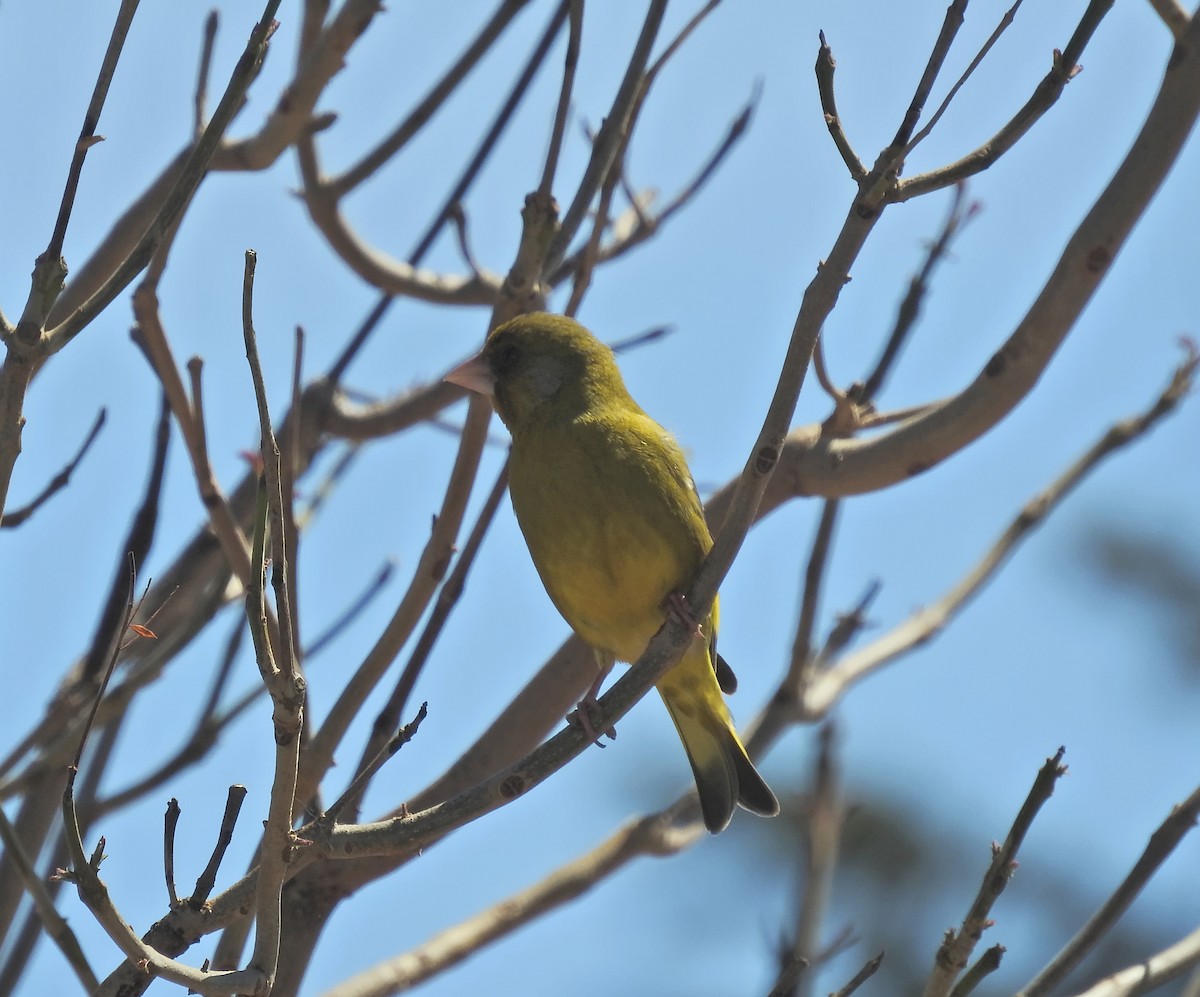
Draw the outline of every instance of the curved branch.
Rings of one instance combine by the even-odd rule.
[[[1114,0],[1092,0],[1063,53],[1056,52],[1051,69],[1039,84],[1025,105],[989,140],[972,152],[954,163],[901,181],[887,195],[888,201],[901,202],[961,181],[988,168],[1017,143],[1058,100],[1067,84],[1080,70],[1077,60],[1105,15],[1113,5]]]
[[[795,431],[789,436],[789,447],[770,493],[777,501],[786,480],[789,495],[847,496],[885,488],[936,466],[992,429],[1032,390],[1113,264],[1116,256],[1172,168],[1200,113],[1200,22],[1198,18],[1189,30],[1189,45],[1177,47],[1167,66],[1161,88],[1136,140],[1115,174],[1069,240],[1053,272],[1011,336],[966,389],[882,435],[869,438],[825,440],[810,426]]]

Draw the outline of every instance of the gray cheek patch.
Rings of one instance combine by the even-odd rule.
[[[543,400],[551,398],[558,392],[565,382],[565,372],[561,363],[552,357],[539,357],[536,363],[532,364],[528,372],[528,382],[532,391],[538,398]]]

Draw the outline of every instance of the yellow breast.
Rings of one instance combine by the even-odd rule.
[[[514,440],[511,481],[513,505],[533,559],[549,595],[572,628],[589,644],[624,661],[635,661],[664,620],[664,599],[687,583],[711,542],[688,480],[661,466],[665,455],[683,461],[672,440],[647,417],[641,415],[632,434],[629,427],[593,420],[545,429],[531,438]],[[655,448],[674,448],[661,454]]]

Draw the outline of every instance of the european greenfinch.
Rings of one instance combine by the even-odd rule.
[[[500,325],[489,336],[481,353],[452,371],[446,380],[489,396],[512,437],[510,487],[513,507],[533,560],[551,600],[575,632],[594,649],[600,670],[591,699],[615,660],[637,661],[674,605],[687,617],[681,594],[712,545],[698,494],[679,444],[635,403],[626,388],[611,350],[571,318],[535,312]],[[749,759],[721,694],[735,687],[733,673],[715,651],[718,610],[716,600],[683,658],[656,683],[694,771],[703,818],[710,833],[727,827],[736,803],[762,816],[778,814],[778,801]]]

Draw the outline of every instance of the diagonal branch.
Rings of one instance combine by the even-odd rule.
[[[1173,808],[1172,812],[1152,835],[1143,853],[1119,887],[1064,948],[1036,977],[1019,992],[1018,997],[1040,997],[1051,992],[1081,961],[1125,912],[1184,837],[1194,828],[1200,815],[1200,788],[1196,788],[1184,802]]]
[[[43,490],[31,501],[18,509],[5,512],[0,519],[0,528],[15,528],[20,526],[51,498],[69,484],[72,475],[98,436],[105,423],[107,412],[102,408],[99,412],[90,430],[74,456],[47,484]]]
[[[1167,387],[1146,411],[1114,425],[1054,483],[1028,503],[978,564],[950,592],[860,650],[842,658],[833,667],[815,677],[803,694],[802,713],[809,718],[823,716],[854,684],[932,638],[990,581],[1017,547],[1105,458],[1147,433],[1159,421],[1175,409],[1191,389],[1200,361],[1200,354],[1190,347],[1186,358],[1175,371]]]
[[[1078,60],[1103,18],[1113,6],[1114,0],[1091,0],[1070,40],[1061,53],[1056,50],[1051,69],[1038,85],[1029,99],[997,133],[976,149],[954,163],[899,181],[895,189],[889,196],[890,201],[900,202],[965,179],[988,168],[1017,143],[1058,100],[1067,84],[1080,70]]]
[[[1060,747],[1054,756],[1048,758],[1040,770],[1002,845],[992,844],[992,858],[977,894],[958,932],[949,929],[935,956],[934,969],[926,983],[922,997],[947,997],[958,976],[966,967],[972,953],[982,934],[991,924],[989,917],[992,907],[1008,884],[1017,866],[1016,857],[1035,818],[1053,793],[1058,781],[1068,770],[1061,762],[1066,749]]]

